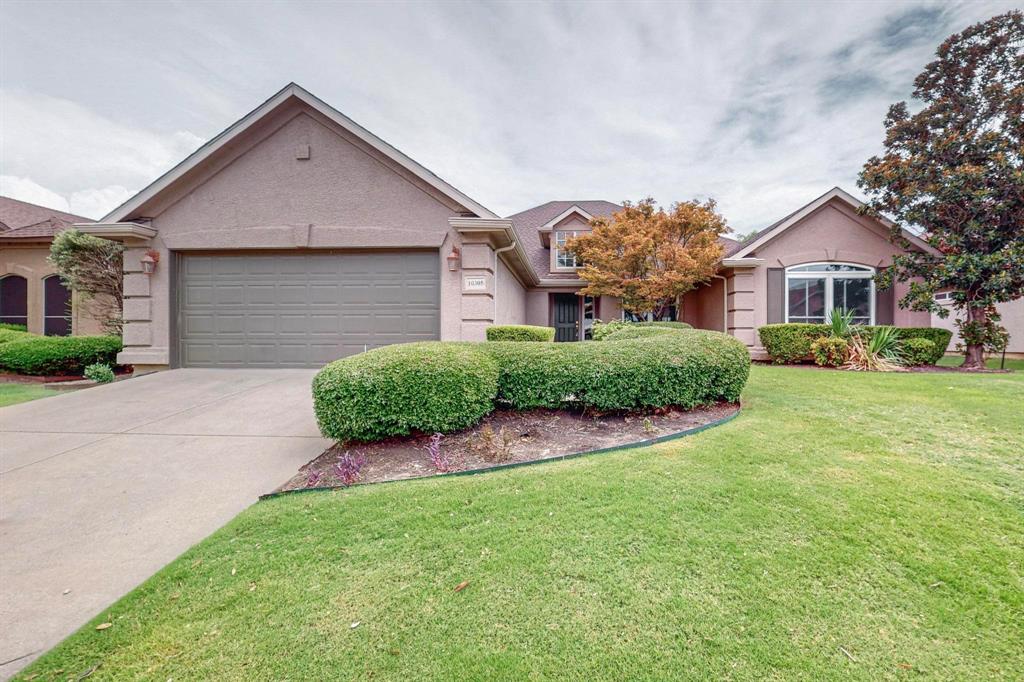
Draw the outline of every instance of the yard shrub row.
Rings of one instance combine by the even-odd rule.
[[[372,440],[418,432],[450,432],[472,425],[501,403],[515,409],[574,407],[608,412],[670,406],[685,408],[721,401],[737,401],[748,376],[751,362],[746,347],[737,339],[714,331],[666,330],[646,337],[595,343],[530,343],[506,342],[470,343],[429,342],[388,346],[330,363],[314,378],[313,389],[315,411],[323,435],[338,440]]]
[[[0,323],[0,331],[6,330],[10,331],[27,332],[27,326],[25,325],[9,323]]]
[[[759,328],[758,332],[761,342],[772,361],[778,364],[800,363],[812,359],[812,345],[818,338],[831,336],[831,326],[823,324],[786,323],[765,325]],[[900,340],[905,344],[910,339],[927,339],[934,345],[924,364],[935,364],[944,354],[953,334],[947,329],[920,327],[899,327]],[[876,326],[864,326],[859,328],[861,335],[869,339]]]
[[[0,344],[8,343],[13,341],[17,341],[36,337],[36,336],[23,331],[19,331],[6,328],[0,328]]]
[[[549,342],[554,340],[556,330],[552,327],[528,325],[499,325],[488,327],[485,332],[487,341],[496,342],[500,341],[519,342]]]
[[[78,375],[83,373],[85,367],[97,363],[116,365],[116,355],[122,348],[121,338],[112,336],[86,336],[50,337],[25,334],[25,338],[11,340],[5,343],[0,342],[0,370],[31,375]]]

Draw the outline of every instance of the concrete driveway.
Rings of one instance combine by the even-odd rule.
[[[73,392],[0,409],[0,677],[8,677],[214,530],[281,483],[330,444],[320,437],[313,417],[310,384],[315,370],[217,370],[179,369]]]

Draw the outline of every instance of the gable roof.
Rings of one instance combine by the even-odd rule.
[[[748,257],[757,250],[835,198],[845,203],[855,210],[861,209],[866,204],[837,186],[765,228],[757,232],[753,238],[742,244],[731,253],[727,250],[725,256],[734,259]],[[902,228],[903,236],[916,246],[927,251],[935,251],[932,247],[919,237]],[[884,217],[877,220],[890,229],[894,224]]]
[[[104,223],[120,222],[131,216],[134,211],[261,120],[291,100],[298,100],[324,116],[386,157],[403,167],[431,187],[477,216],[491,218],[499,217],[391,145],[370,132],[308,91],[293,82],[287,85],[269,99],[237,121],[107,215],[100,221]]]
[[[578,280],[576,273],[551,272],[549,250],[543,246],[539,231],[546,226],[564,218],[576,208],[593,217],[608,217],[622,209],[622,205],[602,200],[585,200],[583,201],[551,201],[508,216],[529,260],[531,265],[540,278]]]
[[[0,239],[49,239],[59,232],[75,223],[92,223],[92,220],[84,217],[7,197],[0,196]]]

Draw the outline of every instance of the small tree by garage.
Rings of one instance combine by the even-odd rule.
[[[89,305],[91,314],[101,325],[105,333],[120,335],[122,326],[123,275],[122,270],[123,246],[116,242],[85,234],[75,229],[67,229],[55,236],[51,245],[49,259],[66,285],[79,296],[80,301]]]
[[[579,293],[591,296],[613,296],[619,298],[625,310],[640,315],[652,313],[658,318],[683,295],[711,279],[718,269],[723,253],[718,237],[729,231],[725,219],[717,212],[714,200],[674,203],[669,210],[656,206],[654,199],[648,198],[636,203],[624,202],[622,210],[607,218],[597,218],[592,221],[592,231],[569,241],[568,246],[583,264],[577,275],[588,284]]]
[[[995,305],[1024,297],[1024,14],[1016,10],[972,26],[941,43],[935,60],[916,78],[914,96],[924,107],[913,115],[904,101],[891,106],[886,119],[885,154],[869,158],[857,182],[870,196],[867,213],[894,218],[893,241],[906,249],[879,277],[879,286],[888,287],[895,281],[911,283],[899,305],[947,317],[948,309],[935,303],[934,293],[947,290],[961,317],[956,323],[965,347],[965,368],[983,367],[985,350],[997,350],[1005,344],[1005,331],[1000,327]],[[901,226],[917,226],[938,255],[914,250],[900,233]]]

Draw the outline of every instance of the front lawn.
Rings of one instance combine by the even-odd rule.
[[[53,390],[37,384],[0,383],[0,407],[6,406],[50,396],[56,394]]]
[[[947,355],[940,359],[937,364],[941,366],[952,367],[960,367],[963,363],[963,356],[951,356]],[[1008,358],[1005,362],[1004,368],[1009,370],[1024,371],[1024,360]],[[987,358],[986,366],[991,369],[999,369],[1001,363],[1000,356]]]
[[[1024,669],[1024,376],[939,373],[869,374],[757,365],[744,394],[744,412],[732,422],[693,437],[652,447],[477,476],[395,483],[331,493],[306,493],[259,503],[173,563],[24,672],[24,678],[72,677],[94,669],[92,679],[601,679],[1022,679]]]

